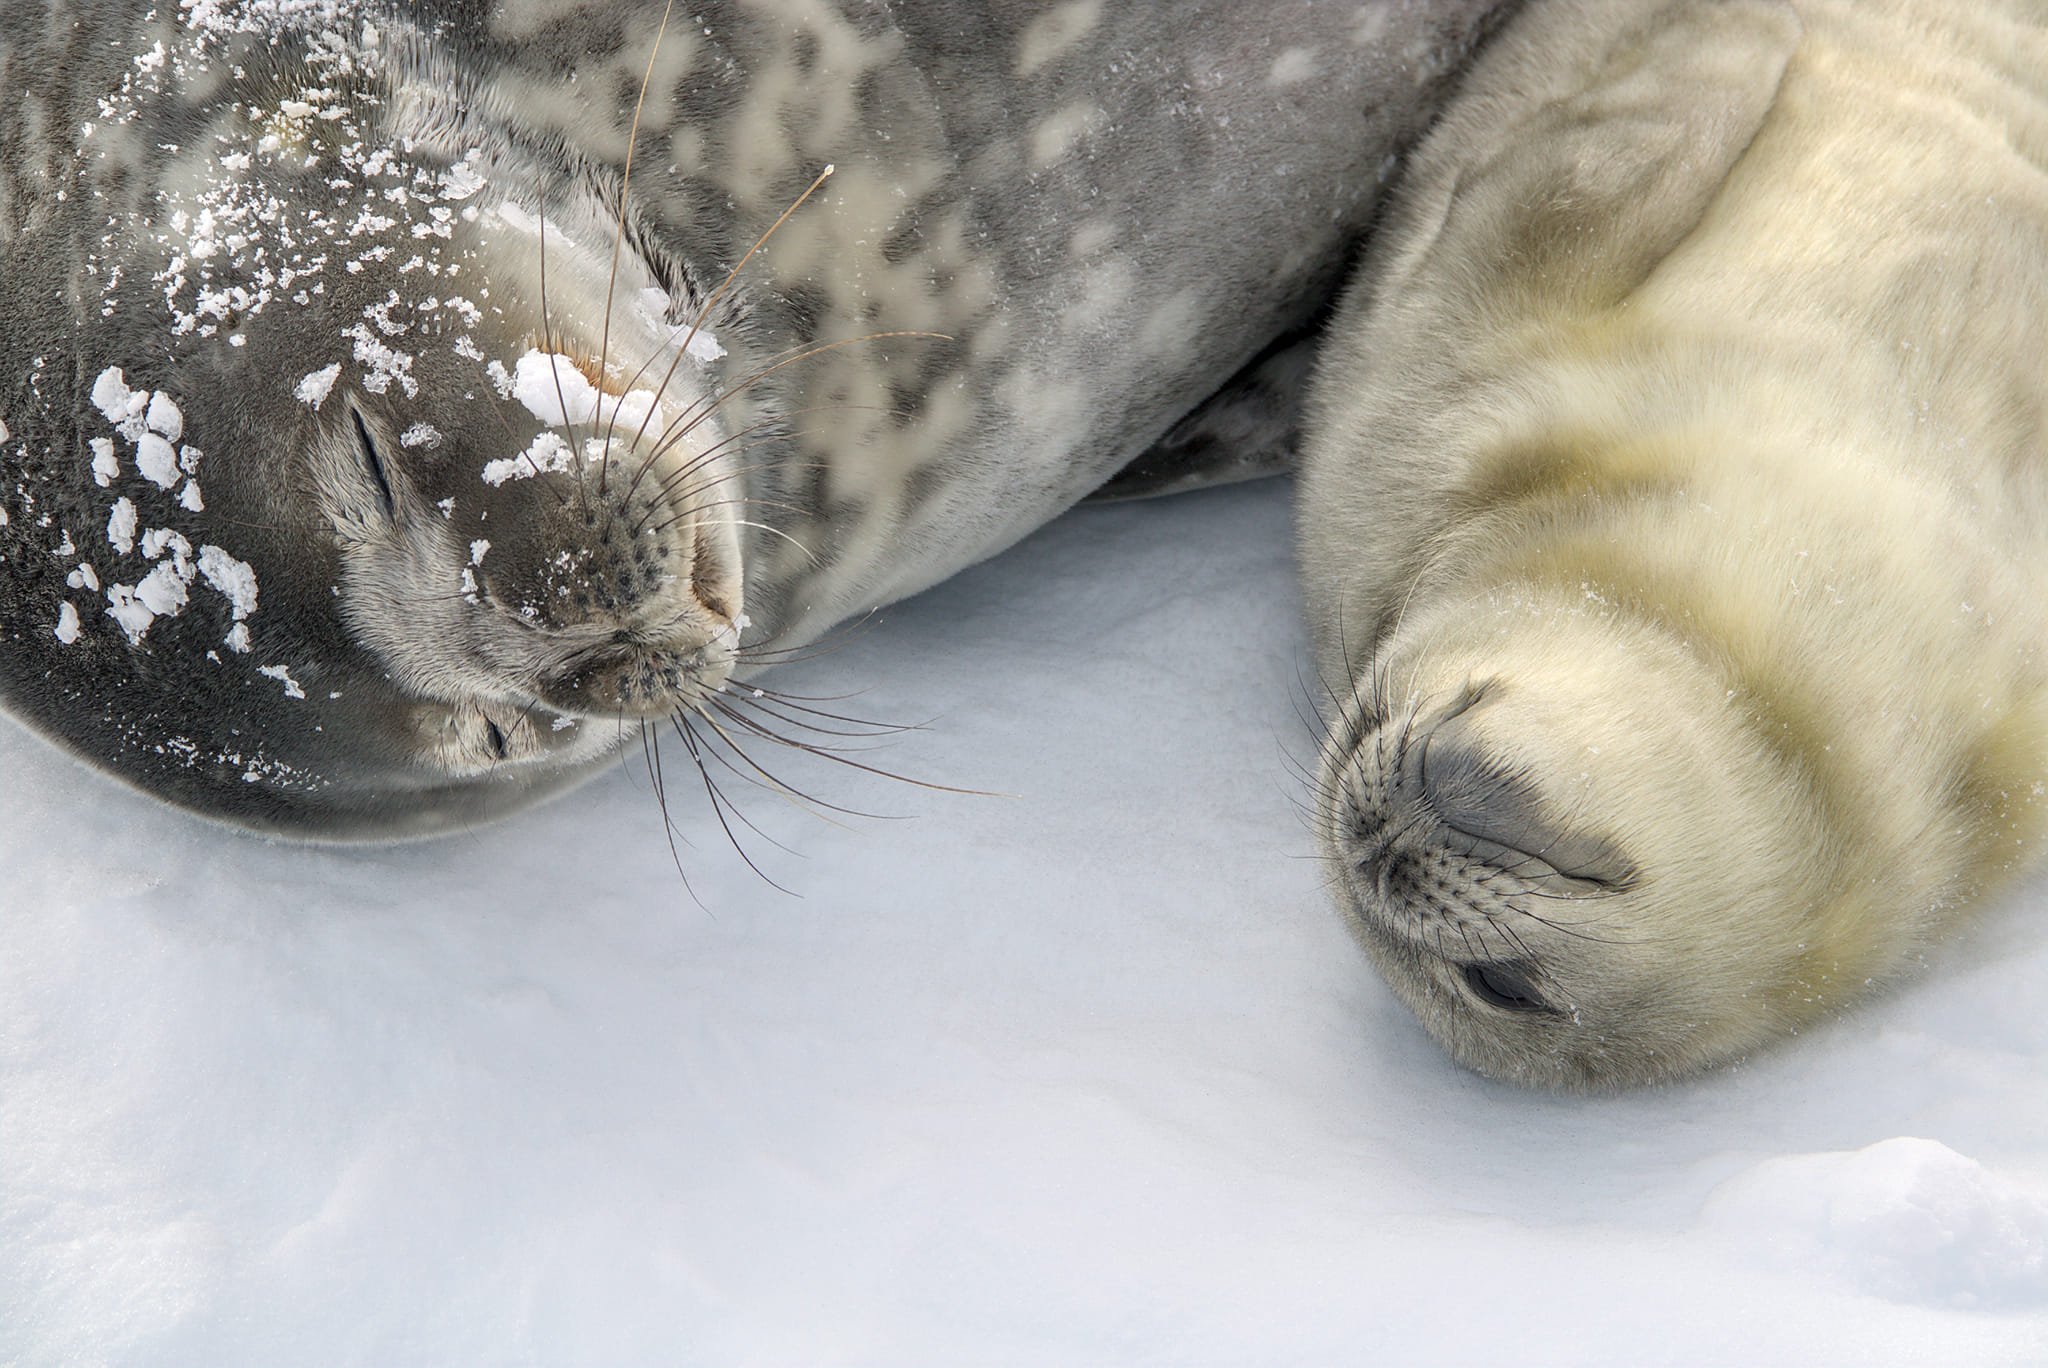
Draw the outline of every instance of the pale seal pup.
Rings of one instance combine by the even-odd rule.
[[[118,777],[198,812],[255,827],[318,837],[422,835],[503,811],[582,776],[646,723],[703,721],[708,746],[804,725],[727,684],[826,629],[997,551],[1086,494],[1326,300],[1391,168],[1495,8],[1493,0],[872,4],[846,0],[361,5],[339,0],[41,0],[0,12],[0,698],[10,712]]]
[[[1748,1055],[1910,970],[1960,911],[2036,863],[2042,837],[2048,583],[2048,11],[2040,0],[1725,0],[1536,0],[1482,54],[1423,147],[1345,303],[1315,388],[1299,508],[1303,574],[1335,724],[1319,765],[1318,828],[1340,903],[1394,991],[1467,1066],[1522,1084],[1599,1089],[1661,1080]]]

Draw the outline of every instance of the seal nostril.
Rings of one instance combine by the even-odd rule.
[[[500,759],[508,758],[509,750],[505,734],[495,722],[486,717],[485,724],[488,740],[495,755]]]
[[[1530,778],[1509,774],[1484,754],[1479,743],[1456,718],[1472,705],[1467,701],[1447,719],[1440,720],[1417,748],[1412,778],[1421,802],[1455,836],[1450,843],[1470,856],[1523,874],[1548,870],[1565,877],[1610,888],[1620,888],[1633,878],[1633,867],[1620,848],[1596,835],[1574,831],[1548,810],[1538,785]]]

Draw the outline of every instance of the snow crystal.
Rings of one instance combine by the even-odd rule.
[[[110,423],[119,423],[128,417],[130,400],[133,392],[126,386],[122,368],[108,367],[97,375],[89,399]]]
[[[417,397],[418,383],[411,374],[415,358],[408,353],[394,349],[373,333],[368,323],[357,323],[342,333],[353,340],[352,358],[366,370],[361,383],[365,390],[374,394],[386,394],[395,381],[407,398]]]
[[[191,561],[192,550],[189,542],[175,530],[157,528],[146,531],[140,539],[141,548],[146,558],[155,561],[169,553],[185,578],[189,580],[193,573]]]
[[[289,673],[289,667],[281,665],[259,667],[258,674],[283,682],[285,697],[292,699],[306,699],[305,691]]]
[[[491,373],[504,396],[517,399],[538,419],[553,426],[591,426],[601,424],[629,434],[650,425],[658,429],[666,424],[665,411],[653,391],[633,389],[622,395],[598,388],[580,369],[572,357],[534,349],[519,358],[508,381],[502,379],[502,366]]]
[[[185,576],[181,576],[175,563],[166,561],[150,572],[135,588],[135,598],[157,616],[176,616],[182,612],[188,600]]]
[[[479,567],[485,554],[492,545],[488,539],[477,539],[470,542],[470,565]]]
[[[110,544],[118,551],[125,554],[133,550],[138,523],[137,511],[132,501],[124,496],[116,500],[111,511],[107,528],[107,537]]]
[[[441,198],[454,202],[466,201],[484,188],[487,182],[479,168],[482,155],[480,148],[467,153],[463,161],[447,169],[441,176],[440,190]]]
[[[670,298],[662,289],[651,287],[639,291],[638,300],[643,315],[666,334],[669,344],[683,348],[687,357],[700,366],[706,366],[728,354],[711,332],[700,325],[693,329],[689,323],[675,324],[669,321]]]
[[[97,376],[90,394],[90,400],[105,418],[131,440],[140,437],[146,429],[145,413],[151,399],[148,392],[131,390],[126,384],[122,367],[108,367]]]
[[[134,586],[115,584],[106,589],[107,611],[121,627],[131,644],[137,644],[143,639],[155,618],[155,612],[139,599]]]
[[[187,479],[179,497],[179,504],[190,512],[203,512],[205,507],[199,486],[196,480]]]
[[[481,480],[495,488],[513,479],[530,478],[538,474],[566,472],[572,467],[574,460],[572,449],[560,435],[552,431],[540,432],[521,456],[488,462],[482,469]]]
[[[431,424],[423,422],[411,424],[400,436],[400,445],[407,448],[424,446],[430,448],[438,447],[444,439],[441,432]]]
[[[67,585],[72,588],[97,591],[100,587],[97,574],[91,563],[81,562],[67,577]]]
[[[294,391],[296,399],[317,410],[323,404],[339,377],[341,366],[338,362],[303,376]]]
[[[161,391],[156,391],[151,395],[145,415],[145,423],[149,430],[174,444],[183,434],[183,419],[181,409],[168,395]]]
[[[239,654],[246,654],[251,650],[250,634],[246,623],[237,622],[230,630],[223,642],[233,651]]]
[[[228,599],[234,619],[240,621],[255,611],[258,603],[258,582],[253,568],[217,546],[208,544],[200,547],[196,567],[208,584]],[[246,631],[242,639],[246,643]],[[246,649],[246,644],[237,649]]]
[[[165,438],[154,432],[146,432],[139,436],[135,456],[138,471],[161,489],[170,489],[178,483],[179,473],[176,451]]]
[[[600,393],[571,357],[531,349],[515,362],[511,394],[541,421],[553,425],[586,424],[595,416]]]
[[[53,630],[56,638],[64,645],[74,644],[80,634],[81,628],[79,616],[75,607],[70,601],[66,600],[61,604],[58,621]]]
[[[97,485],[102,488],[109,487],[112,481],[119,473],[119,463],[112,440],[104,437],[91,439],[89,444],[93,453],[92,470]]]

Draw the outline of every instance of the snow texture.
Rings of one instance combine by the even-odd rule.
[[[317,410],[323,404],[339,377],[341,365],[337,362],[303,376],[295,387],[294,394],[299,401]]]
[[[860,759],[997,798],[939,793],[762,755],[829,802],[912,820],[819,822],[752,791],[745,811],[796,855],[746,837],[780,894],[733,857],[674,746],[663,752],[686,892],[637,758],[552,807],[440,842],[401,848],[301,849],[214,829],[155,806],[0,724],[0,1362],[28,1365],[935,1365],[990,1364],[2042,1365],[2048,1358],[2041,1264],[2048,1185],[2048,886],[1988,912],[1911,986],[1745,1065],[1666,1091],[1598,1100],[1523,1095],[1455,1069],[1374,979],[1323,897],[1288,760],[1309,754],[1285,487],[1270,485],[1078,512],[1011,553],[852,630],[838,649],[759,680],[867,717],[931,723]]]

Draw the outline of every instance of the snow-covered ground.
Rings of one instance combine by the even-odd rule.
[[[681,885],[638,761],[551,807],[460,838],[400,849],[300,849],[222,832],[154,807],[0,723],[0,1361],[25,1365],[1686,1364],[2048,1364],[2048,885],[1988,915],[1911,986],[1770,1056],[1676,1089],[1600,1101],[1523,1095],[1455,1070],[1376,982],[1323,899],[1289,759],[1309,754],[1283,485],[1078,512],[1006,556],[909,603],[779,684],[932,729],[891,743],[881,764],[1004,798],[941,795],[808,763],[800,775],[821,796],[903,818],[829,826],[754,792],[745,811],[796,853],[749,840],[778,893],[731,854],[703,802],[673,802],[692,894]]]

